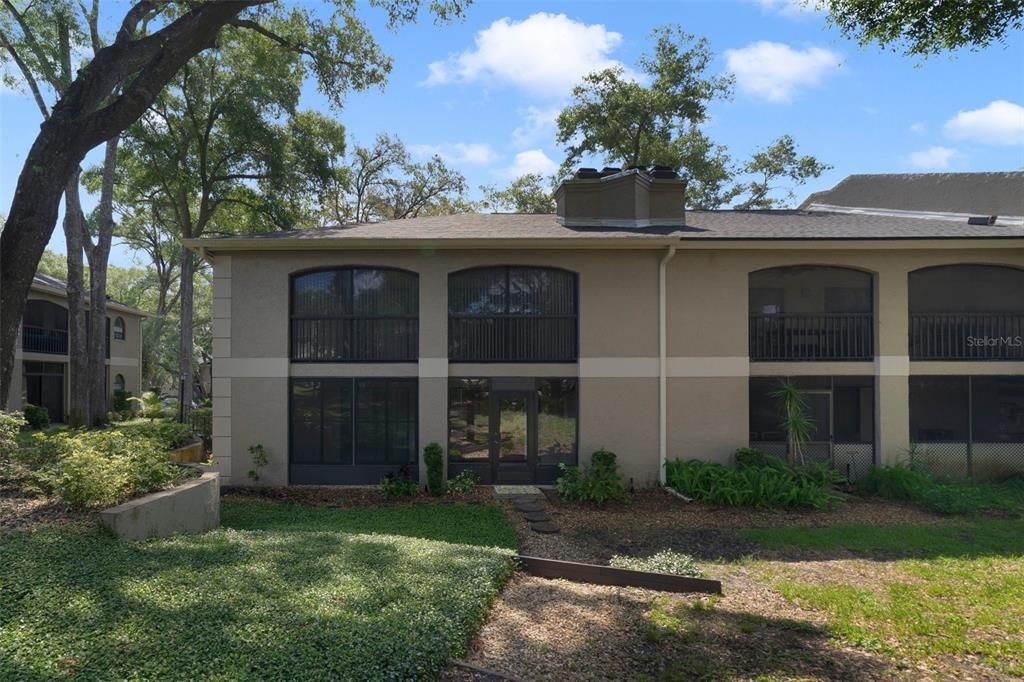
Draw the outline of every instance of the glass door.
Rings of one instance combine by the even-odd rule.
[[[525,484],[534,482],[536,426],[536,398],[532,393],[524,391],[496,391],[491,394],[492,404],[491,433],[491,462],[494,482],[498,484]]]

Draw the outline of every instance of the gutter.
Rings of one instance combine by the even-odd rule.
[[[667,297],[666,277],[667,265],[674,256],[678,247],[670,245],[659,263],[658,277],[659,317],[659,483],[664,487],[666,483],[667,441]]]

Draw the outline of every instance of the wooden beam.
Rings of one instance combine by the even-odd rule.
[[[722,594],[722,589],[720,581],[658,573],[652,573],[605,566],[518,555],[517,559],[524,571],[531,575],[546,578],[559,578],[572,581],[603,585],[641,588],[680,593],[691,593],[695,592],[715,594]]]

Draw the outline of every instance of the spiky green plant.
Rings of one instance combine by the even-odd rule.
[[[785,431],[787,435],[787,461],[792,466],[801,466],[805,463],[804,458],[804,449],[814,428],[814,421],[807,414],[807,403],[801,391],[790,381],[783,381],[777,390],[771,393],[771,397],[780,401],[783,409],[784,418],[780,425]]]

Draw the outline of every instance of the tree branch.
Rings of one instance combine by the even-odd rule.
[[[0,46],[7,50],[23,76],[44,119],[49,118],[50,113],[42,96],[36,80],[28,66],[23,60],[7,36],[0,29]]]

